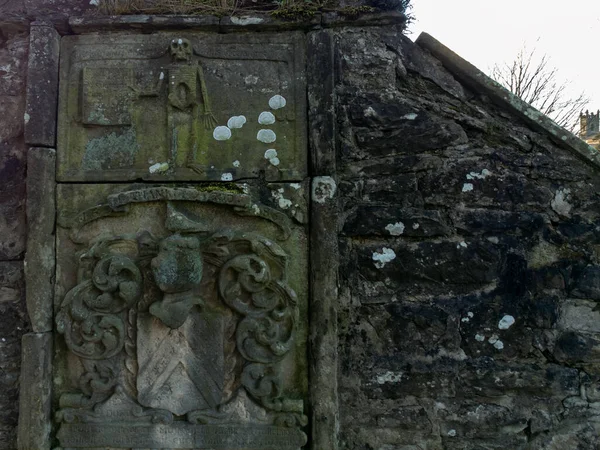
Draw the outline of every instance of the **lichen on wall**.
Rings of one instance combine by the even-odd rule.
[[[336,86],[341,203],[340,264],[340,448],[345,450],[438,449],[596,449],[600,443],[598,392],[600,384],[599,335],[596,288],[600,271],[597,196],[600,186],[597,169],[555,144],[549,135],[533,130],[508,109],[504,111],[471,87],[463,84],[437,60],[393,28],[383,27],[366,29],[348,28],[334,32],[339,82]]]

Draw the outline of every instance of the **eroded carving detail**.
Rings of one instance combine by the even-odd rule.
[[[252,233],[174,234],[159,240],[146,232],[135,237],[121,236],[97,241],[80,259],[80,282],[66,294],[57,316],[57,327],[70,351],[80,359],[83,370],[79,382],[79,392],[62,395],[57,420],[67,423],[114,423],[116,418],[137,423],[168,423],[175,416],[185,416],[191,424],[217,424],[238,423],[240,404],[251,402],[248,397],[239,395],[242,387],[257,404],[258,423],[283,427],[300,427],[306,424],[302,401],[282,398],[283,381],[279,365],[293,347],[298,314],[296,293],[286,284],[287,255],[279,246],[267,238]]]

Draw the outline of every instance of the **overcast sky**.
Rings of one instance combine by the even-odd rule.
[[[425,31],[483,71],[489,73],[494,64],[511,61],[525,43],[531,49],[536,48],[541,57],[544,53],[550,56],[552,65],[558,68],[560,78],[571,81],[572,90],[579,92],[585,91],[591,100],[589,109],[595,111],[600,108],[600,0],[571,0],[567,1],[541,0],[412,0],[413,6],[412,13],[417,19],[409,28],[411,39],[415,40],[420,32]]]

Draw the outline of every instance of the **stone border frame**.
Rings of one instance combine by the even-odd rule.
[[[308,448],[315,450],[336,450],[338,446],[337,350],[338,224],[338,205],[335,180],[336,158],[334,99],[334,52],[331,32],[322,28],[346,25],[377,26],[405,22],[405,16],[396,13],[366,15],[360,21],[350,20],[334,12],[303,22],[283,22],[275,19],[229,18],[158,16],[139,16],[71,18],[69,22],[75,34],[127,30],[144,31],[150,29],[187,29],[228,32],[283,31],[301,29],[305,31],[307,51],[308,130],[309,174],[312,180],[309,231],[309,343],[309,404],[307,410],[311,422]],[[18,432],[18,449],[23,450],[51,450],[52,416],[53,303],[56,262],[55,222],[56,218],[56,145],[60,40],[61,36],[51,23],[33,22],[30,28],[30,46],[25,123],[25,142],[32,147],[28,150],[27,203],[28,233],[25,263],[26,301],[33,332],[23,336],[21,382],[27,389],[21,389]]]
[[[30,39],[27,82],[24,136],[26,144],[30,146],[27,156],[26,200],[27,222],[27,245],[24,264],[25,272],[26,304],[32,331],[22,337],[21,380],[19,385],[28,387],[20,390],[19,401],[18,448],[24,450],[50,450],[51,414],[53,302],[55,270],[55,167],[56,153],[55,149],[58,90],[58,71],[60,44],[60,35],[51,24],[44,22],[33,22],[30,27]]]

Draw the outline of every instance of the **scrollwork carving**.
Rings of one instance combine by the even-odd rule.
[[[82,358],[99,360],[111,358],[121,351],[125,342],[126,333],[124,320],[119,314],[127,308],[131,307],[141,295],[141,273],[132,260],[123,255],[113,255],[101,259],[94,267],[91,280],[86,280],[74,287],[66,296],[57,315],[57,329],[59,333],[64,334],[67,345],[74,354]]]
[[[232,255],[221,267],[218,283],[219,293],[226,304],[243,317],[239,322],[236,332],[237,349],[247,362],[242,374],[241,381],[247,392],[264,406],[275,411],[297,411],[298,406],[282,398],[281,375],[276,365],[293,349],[297,317],[296,294],[285,283],[285,254],[282,249],[271,242],[260,239],[248,239],[245,245],[235,241],[224,250],[224,244],[212,248],[212,252],[217,258]]]

